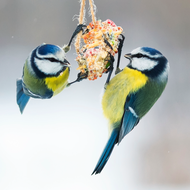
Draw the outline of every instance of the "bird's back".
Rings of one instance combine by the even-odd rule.
[[[134,103],[134,105],[136,113],[139,117],[140,118],[142,118],[151,108],[161,95],[165,88],[167,81],[165,81],[165,82],[149,78],[146,84],[143,88],[139,89],[138,93],[136,93]]]

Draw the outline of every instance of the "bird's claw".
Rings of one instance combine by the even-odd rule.
[[[105,91],[107,88],[108,83],[105,83],[104,88]]]
[[[115,75],[116,75],[122,71],[120,68],[116,68]]]
[[[125,40],[125,36],[122,34],[121,34],[118,36],[122,38],[120,39],[121,38],[117,39],[121,42],[123,42]]]
[[[83,24],[79,24],[76,29],[75,32],[76,33],[78,34],[80,31],[84,32],[84,29],[82,29],[87,27],[87,26]]]
[[[87,78],[88,77],[88,73],[80,73],[82,72],[78,73],[77,78],[76,80],[72,82],[67,84],[67,88],[68,87],[72,84],[76,82],[78,82],[82,81],[82,80]]]
[[[115,59],[113,55],[109,52],[110,60],[111,63],[114,63]]]
[[[85,27],[86,29],[86,25],[82,24],[79,24],[73,33],[71,38],[67,46],[71,47],[70,46],[71,44],[73,39],[80,31],[84,31],[83,27],[84,28]]]
[[[77,81],[79,82],[82,81],[82,80],[87,78],[88,77],[88,73],[80,73],[82,72],[78,73]]]

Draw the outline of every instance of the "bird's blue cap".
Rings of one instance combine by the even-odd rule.
[[[142,50],[149,53],[150,55],[155,56],[153,55],[158,55],[158,54],[162,55],[161,52],[158,51],[158,50],[148,47],[143,47]]]
[[[40,46],[38,50],[38,53],[42,55],[46,55],[50,53],[52,54],[56,54],[54,53],[61,51],[61,48],[55,45],[49,44],[45,44],[41,46]]]

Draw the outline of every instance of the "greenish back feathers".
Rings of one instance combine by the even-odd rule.
[[[24,66],[24,72],[23,81],[26,89],[30,92],[35,95],[39,95],[39,98],[49,98],[53,96],[53,91],[50,89],[48,89],[45,83],[45,80],[44,79],[40,79],[33,74],[32,75],[29,71],[27,61]],[[26,95],[27,93],[25,89]]]

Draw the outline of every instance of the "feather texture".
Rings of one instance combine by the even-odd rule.
[[[126,99],[125,107],[124,108],[124,112],[121,124],[121,126],[119,134],[118,145],[124,137],[136,126],[139,121],[139,118],[135,111],[133,107],[134,107],[135,94],[134,94],[130,96]]]
[[[116,143],[117,143],[119,132],[119,128],[118,130],[117,128],[113,130],[107,143],[103,151],[93,172],[92,171],[92,175],[95,174],[97,174],[101,172],[108,160]]]
[[[137,125],[140,120],[151,108],[161,95],[167,83],[168,78],[169,64],[166,58],[158,51],[154,49],[144,47],[146,48],[138,48],[134,50],[129,54],[124,55],[130,60],[130,62],[127,67],[126,67],[112,79],[106,87],[106,89],[102,99],[102,104],[103,112],[105,116],[109,121],[109,131],[111,135],[97,164],[92,174],[96,174],[101,172],[109,158],[116,143],[120,143],[125,136]]]
[[[23,90],[22,81],[22,79],[18,79],[16,83],[17,85],[17,103],[19,107],[21,113],[23,113],[23,111],[30,98],[30,97],[25,94]]]

